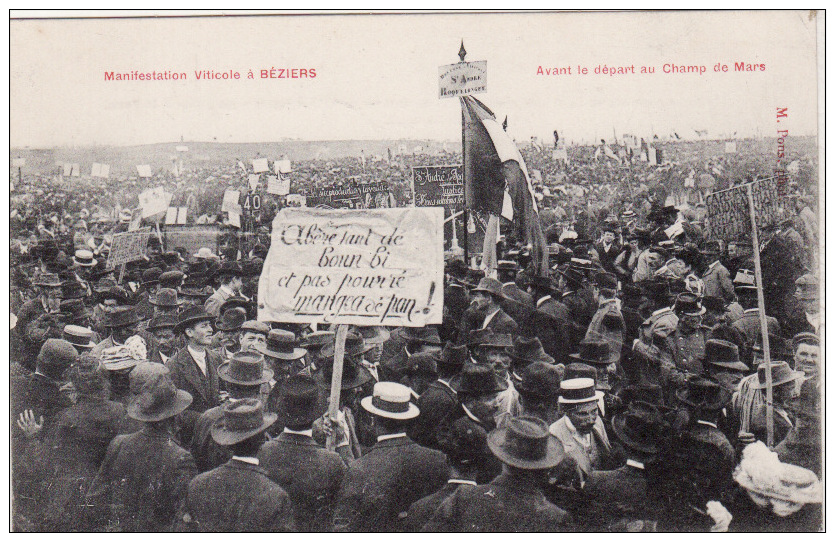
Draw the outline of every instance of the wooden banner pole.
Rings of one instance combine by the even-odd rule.
[[[328,416],[333,428],[339,424],[338,419],[339,405],[344,361],[345,345],[348,329],[348,325],[342,324],[337,327],[335,339],[333,371],[331,382]],[[328,450],[334,451],[338,443],[333,437],[334,433],[332,431],[327,438],[326,445]],[[350,435],[345,436],[350,440]]]
[[[760,323],[766,382],[766,406],[767,446],[772,449],[774,445],[773,396],[770,349],[766,316],[764,305],[764,298],[758,234],[756,219],[756,214],[752,190],[752,184],[748,183],[746,186],[750,215],[754,257],[755,273],[755,279],[757,290],[759,319]]]
[[[120,272],[118,280],[118,284],[121,285],[122,283],[126,268],[126,263],[122,263],[121,267],[120,268]]]

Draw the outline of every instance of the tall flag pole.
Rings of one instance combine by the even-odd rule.
[[[464,261],[467,266],[470,267],[468,238],[469,230],[469,219],[467,181],[465,177],[463,187],[464,191],[463,222],[463,227]],[[465,113],[462,96],[460,100],[462,104],[462,112],[461,116],[462,126],[462,165],[465,170],[467,167],[467,147],[465,131],[466,128]],[[461,63],[465,63],[466,52],[462,38],[460,48],[458,54]],[[453,226],[457,223],[453,220]]]

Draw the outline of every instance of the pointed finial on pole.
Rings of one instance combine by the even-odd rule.
[[[461,62],[465,62],[465,57],[467,53],[464,47],[463,40],[462,38],[461,45],[460,49],[458,53]]]

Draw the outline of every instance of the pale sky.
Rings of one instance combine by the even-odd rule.
[[[768,137],[776,135],[775,107],[788,107],[792,136],[816,133],[816,25],[807,12],[677,12],[673,13],[586,13],[279,16],[147,19],[13,20],[10,26],[10,144],[14,147],[101,144],[125,145],[180,141],[265,142],[291,138],[307,140],[404,138],[450,140],[460,139],[460,107],[456,98],[438,99],[438,66],[458,62],[457,51],[463,37],[469,61],[487,60],[487,92],[477,96],[502,119],[508,115],[510,134],[520,141],[534,135],[550,142],[554,128],[571,141],[612,138],[613,127],[618,133],[695,135],[693,130],[707,129],[710,135],[760,132]],[[188,81],[104,81],[105,71],[126,72],[134,70],[187,72]],[[260,79],[260,70],[272,68],[316,68],[316,79]],[[595,66],[655,66],[656,74],[609,76],[593,74]],[[237,81],[196,81],[195,69],[236,70],[245,78]],[[705,65],[706,74],[662,74],[663,64]],[[537,76],[537,68],[572,67],[571,76]],[[738,61],[765,65],[765,72],[732,72]],[[717,62],[728,64],[729,73],[713,73]],[[589,75],[576,75],[578,63],[589,69]],[[250,68],[256,80],[245,79]]]

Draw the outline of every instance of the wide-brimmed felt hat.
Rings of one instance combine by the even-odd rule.
[[[346,336],[344,352],[346,358],[353,358],[357,359],[374,348],[374,345],[367,343],[363,337],[354,331],[349,331]],[[320,358],[325,359],[334,357],[335,342],[329,342],[322,347],[320,351]]]
[[[146,330],[153,332],[159,329],[174,329],[178,322],[177,315],[174,313],[162,313],[156,315],[151,318],[146,327]]]
[[[797,380],[805,376],[803,372],[792,370],[788,363],[784,361],[771,362],[771,366],[772,388]],[[767,365],[763,363],[758,366],[757,371],[758,380],[754,387],[760,389],[765,389],[767,385],[766,382],[766,371]]]
[[[561,383],[561,393],[558,400],[559,404],[574,404],[596,402],[604,397],[604,392],[595,390],[595,379],[580,377],[578,378],[564,379]]]
[[[431,345],[442,346],[437,326],[433,325],[428,325],[418,328],[408,327],[404,329],[403,337],[406,341],[411,342],[415,341]]]
[[[213,315],[207,313],[202,306],[194,305],[185,305],[180,311],[177,316],[177,323],[174,329],[175,333],[182,333],[188,328],[198,323],[206,321],[212,323],[215,318]]]
[[[469,333],[467,345],[471,347],[491,347],[509,349],[513,347],[512,334],[496,333],[491,328],[483,328],[485,329],[474,330]]]
[[[507,302],[509,302],[528,310],[533,310],[535,307],[535,303],[532,296],[522,289],[515,283],[507,283],[502,286],[502,293],[503,299]]]
[[[304,375],[293,375],[286,379],[280,389],[279,404],[284,424],[290,427],[308,427],[317,419],[317,408],[319,396],[319,388],[316,381],[312,377]]]
[[[374,345],[386,342],[390,337],[390,333],[387,328],[380,326],[360,326],[355,327],[355,331],[362,336],[366,343]]]
[[[562,460],[565,454],[563,447],[557,439],[549,433],[548,427],[544,421],[534,417],[510,417],[505,424],[489,433],[487,441],[488,446],[495,456],[504,463],[517,468],[529,470],[546,470],[557,466]]]
[[[682,313],[680,314],[695,316],[704,314],[706,310],[699,302],[699,298],[697,295],[687,292],[683,292],[677,296],[673,311],[677,314]]]
[[[236,308],[227,309],[215,322],[215,326],[218,330],[227,332],[239,330],[246,320],[246,312],[240,308],[234,307]]]
[[[170,271],[164,272],[159,276],[159,283],[161,287],[175,289],[179,288],[185,278],[185,274],[178,270],[174,270]]]
[[[488,277],[481,279],[476,287],[471,290],[472,293],[480,292],[490,294],[498,298],[503,298],[502,289],[502,283],[496,279]]]
[[[39,273],[33,282],[33,285],[37,286],[46,287],[61,287],[61,282],[59,277],[57,273]]]
[[[618,361],[620,354],[614,354],[610,353],[610,347],[608,343],[602,340],[592,339],[584,339],[579,343],[578,353],[569,354],[569,357],[592,365],[601,366],[605,366]]]
[[[306,348],[320,348],[333,343],[335,338],[335,332],[331,331],[316,331],[308,334],[303,337],[300,343],[300,346]]]
[[[270,382],[274,374],[273,370],[269,368],[265,365],[265,360],[262,354],[254,352],[240,352],[231,355],[230,359],[219,366],[217,371],[220,379],[232,384],[248,386],[252,386]]]
[[[127,413],[131,418],[144,422],[155,422],[167,419],[180,414],[191,405],[193,398],[188,392],[177,388],[168,374],[159,374],[147,383],[127,408]]]
[[[204,285],[202,286],[196,286],[194,285],[190,286],[184,285],[178,289],[178,294],[190,298],[199,298],[204,301],[208,299],[212,295],[214,291],[209,287]]]
[[[87,291],[83,285],[78,281],[74,279],[61,282],[61,288],[62,294],[61,298],[65,300],[82,299],[87,297]]]
[[[82,250],[76,250],[72,259],[72,262],[75,267],[82,267],[91,268],[97,265],[98,261],[95,259],[92,251],[88,250],[80,249]]]
[[[293,332],[280,329],[273,329],[267,334],[266,346],[259,349],[264,355],[275,358],[288,361],[300,359],[307,354],[307,350],[303,348],[298,347],[296,336]]]
[[[458,393],[476,395],[501,392],[507,389],[508,385],[500,381],[493,371],[489,366],[466,362],[463,367],[460,373],[453,378],[450,382],[450,387]]]
[[[343,361],[343,369],[341,385],[341,390],[346,391],[359,388],[374,380],[374,378],[368,369],[353,358],[346,357]],[[325,382],[329,389],[333,374],[333,370],[334,358],[330,357],[322,360],[320,363],[320,371]]]
[[[87,308],[81,299],[65,299],[60,302],[59,307],[59,312],[67,317],[68,323],[73,323],[79,319],[88,318],[91,316]]]
[[[163,364],[145,360],[138,363],[129,374],[129,386],[132,394],[137,395],[141,392],[146,385],[161,376],[166,375],[170,375],[170,369]]]
[[[718,339],[708,339],[705,344],[705,354],[704,363],[740,371],[745,373],[750,368],[739,360],[739,347],[734,343]]]
[[[434,358],[436,351],[426,351],[413,354],[409,357],[404,370],[405,375],[410,376],[420,376],[427,377],[434,381],[437,377],[438,373],[437,368],[437,364]]]
[[[612,428],[619,440],[628,448],[646,454],[654,455],[658,452],[657,443],[663,429],[663,418],[657,407],[650,403],[639,401],[631,402],[626,411],[615,415],[612,420]]]
[[[676,391],[676,398],[685,405],[711,411],[717,411],[726,405],[730,399],[730,394],[722,386],[719,382],[702,377],[696,376],[688,379],[685,388]]]
[[[555,365],[541,361],[535,361],[528,365],[517,373],[511,375],[516,389],[522,396],[540,400],[557,400],[560,394],[560,389],[561,377],[558,369]]]
[[[224,261],[214,273],[214,277],[216,278],[223,275],[229,275],[237,277],[243,277],[243,270],[240,264],[236,261]]]
[[[513,350],[509,352],[512,359],[519,362],[525,362],[530,363],[538,361],[554,364],[555,360],[544,351],[541,341],[536,337],[526,337],[520,336],[513,340]]]
[[[159,288],[153,296],[149,297],[149,303],[157,307],[170,308],[174,308],[178,307],[184,303],[184,301],[179,299],[177,290],[172,288]]]
[[[71,344],[78,349],[91,349],[96,345],[92,340],[93,332],[90,328],[69,324],[64,326],[63,333],[63,339]]]
[[[278,415],[270,412],[265,412],[264,405],[260,400],[251,398],[243,399],[230,399],[223,406],[223,415],[211,426],[211,435],[214,441],[223,446],[229,446],[239,443],[265,431],[277,420]]]
[[[411,402],[412,394],[411,389],[399,383],[391,382],[379,382],[374,385],[372,395],[361,399],[361,406],[370,413],[382,417],[397,420],[409,420],[417,417],[421,411]]]
[[[452,366],[461,366],[469,359],[469,352],[466,344],[460,345],[453,345],[452,342],[447,342],[441,351],[432,352],[434,358],[437,363]]]
[[[135,306],[125,305],[113,308],[105,317],[103,324],[106,327],[119,327],[138,323],[140,320],[135,310]]]
[[[638,382],[623,387],[620,392],[619,396],[624,406],[634,401],[641,401],[652,404],[658,407],[663,407],[664,403],[664,395],[662,387],[658,384],[645,382]]]

